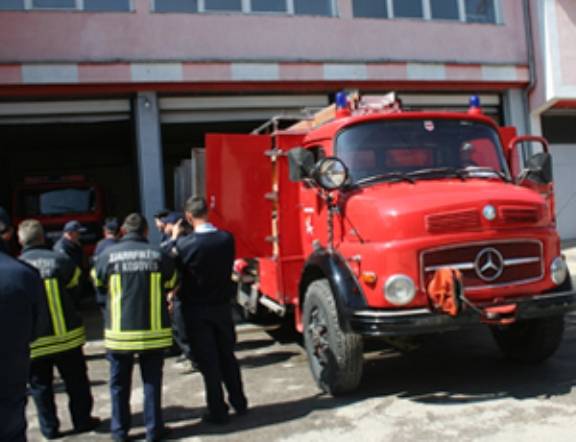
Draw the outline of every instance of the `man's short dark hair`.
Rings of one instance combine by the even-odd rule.
[[[148,227],[148,224],[145,218],[141,214],[137,213],[132,213],[125,218],[122,228],[127,233],[136,233],[140,235],[144,235]]]
[[[198,196],[194,196],[189,198],[186,202],[185,207],[185,211],[191,214],[195,218],[203,218],[207,216],[208,212],[208,206],[204,197]]]

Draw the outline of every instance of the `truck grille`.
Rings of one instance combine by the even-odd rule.
[[[500,217],[503,219],[505,223],[534,223],[538,222],[540,218],[540,214],[538,208],[526,207],[500,207]]]
[[[501,286],[522,284],[542,279],[544,275],[543,258],[543,250],[541,242],[533,240],[516,240],[512,241],[486,242],[452,246],[423,251],[420,257],[422,276],[422,288],[427,287],[436,270],[445,267],[457,269],[462,272],[465,286],[467,290],[479,290]]]
[[[480,213],[474,209],[472,210],[460,211],[454,212],[430,215],[426,217],[426,228],[429,233],[446,233],[456,231],[470,231],[479,230],[481,227]]]

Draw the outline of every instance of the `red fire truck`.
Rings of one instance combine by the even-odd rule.
[[[46,232],[47,239],[51,242],[55,242],[60,238],[64,224],[73,219],[78,221],[87,229],[82,234],[81,238],[86,256],[91,255],[100,236],[105,214],[104,209],[103,194],[99,186],[89,181],[83,175],[68,175],[55,177],[45,176],[27,177],[23,183],[15,189],[13,196],[14,200],[13,204],[16,224],[27,218],[34,218],[41,222]]]
[[[207,135],[207,194],[212,222],[235,234],[237,246],[238,301],[247,311],[256,314],[262,307],[278,315],[293,318],[296,329],[302,333],[312,374],[320,389],[335,395],[353,391],[362,379],[364,338],[401,339],[483,323],[491,328],[496,342],[506,357],[516,362],[537,363],[553,355],[562,340],[565,313],[575,308],[575,295],[556,229],[551,163],[547,142],[541,137],[517,136],[513,127],[500,127],[482,112],[477,97],[472,97],[469,112],[407,112],[393,96],[361,98],[338,93],[335,105],[283,130],[278,119],[250,135],[214,134]]]

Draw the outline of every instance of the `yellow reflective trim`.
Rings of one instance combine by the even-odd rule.
[[[122,295],[121,278],[120,274],[114,274],[110,276],[109,285],[109,289],[111,297],[110,302],[110,313],[111,329],[113,330],[120,331],[121,323],[121,297]]]
[[[79,281],[82,273],[80,268],[76,266],[74,272],[74,273],[71,279],[66,286],[66,288],[73,288],[78,286],[79,285]]]
[[[31,347],[43,346],[55,342],[59,342],[68,339],[85,336],[85,330],[83,326],[81,326],[63,335],[55,336],[57,335],[43,336],[36,339],[31,343]]]
[[[30,345],[31,353],[31,357],[34,358],[51,354],[58,353],[78,347],[85,343],[85,328],[82,326],[62,335],[45,336],[37,339]]]
[[[97,276],[96,269],[94,268],[92,268],[90,272],[90,275],[92,280],[95,287],[103,287],[104,284],[103,283]]]
[[[56,297],[53,288],[53,282],[56,280],[52,278],[44,280],[45,291],[47,299],[50,312],[53,329],[55,335],[62,335],[63,332],[59,318],[58,305],[56,301]]]
[[[150,330],[159,330],[161,327],[161,304],[160,306],[161,298],[161,273],[151,273],[150,278]]]
[[[112,350],[138,351],[154,349],[165,348],[172,346],[172,337],[168,338],[161,339],[145,342],[118,342],[107,340],[105,342],[105,348]]]
[[[170,280],[166,281],[164,285],[164,288],[169,289],[169,290],[174,288],[176,285],[178,279],[178,275],[177,271],[174,271],[172,277],[171,276]]]
[[[59,289],[58,282],[56,279],[52,279],[52,283],[56,309],[58,315],[58,319],[60,323],[60,330],[63,335],[67,333],[67,329],[66,324],[64,317],[61,301],[61,295]]]
[[[172,336],[172,328],[165,328],[156,331],[142,330],[132,330],[117,332],[111,330],[105,329],[105,338],[121,340],[153,339],[159,338],[170,337]]]

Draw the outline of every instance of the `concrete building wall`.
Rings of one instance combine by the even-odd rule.
[[[521,1],[502,1],[502,24],[476,24],[442,20],[386,19],[351,18],[351,0],[340,0],[338,10],[340,16],[332,17],[231,14],[176,14],[151,12],[149,0],[135,0],[135,11],[123,13],[97,13],[44,11],[0,12],[0,62],[7,63],[46,62],[116,62],[204,60],[288,60],[299,61],[320,60],[357,61],[398,60],[466,63],[526,64],[526,52]],[[117,68],[120,77],[124,67],[120,64]]]

